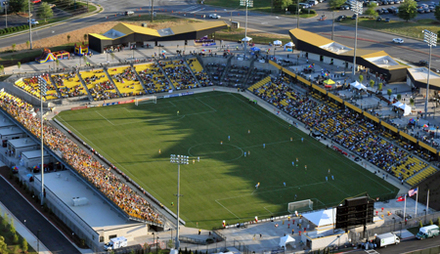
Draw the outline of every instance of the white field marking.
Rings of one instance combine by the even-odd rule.
[[[104,157],[112,159],[114,162],[113,164],[115,165],[119,165],[119,168],[123,168],[128,174],[130,174],[132,179],[136,180],[136,181],[138,184],[143,183],[145,187],[147,185],[137,177],[129,170],[122,165],[111,157],[111,156],[107,154],[103,151],[100,151],[101,154],[105,156]],[[80,136],[82,136],[83,140],[87,141],[87,143],[93,147],[97,148],[99,146],[97,146],[90,140],[83,135],[77,130],[67,122],[61,117],[59,115],[59,117],[65,124],[66,125],[70,126],[70,129],[72,129]],[[162,200],[162,198],[160,195],[150,188],[151,189],[147,190],[148,192],[154,196],[160,197]]]
[[[202,101],[198,98],[197,97],[197,101],[201,102],[203,104],[208,107],[215,112],[216,112],[218,111],[206,103]]]
[[[101,114],[97,111],[93,111],[99,115],[111,124],[114,125],[116,124],[114,124],[108,119]]]
[[[177,107],[170,99],[168,102],[175,107]]]
[[[284,141],[279,141],[268,143],[264,143],[264,144],[268,145],[272,145],[286,143],[290,143],[290,141],[288,140]],[[249,146],[244,147],[242,147],[246,149],[248,148],[263,147],[263,143],[262,142],[261,144]]]
[[[372,181],[386,189],[392,194],[393,190],[374,180],[369,174],[364,174],[370,171],[364,170],[360,170],[357,168],[353,167],[353,165],[350,165],[345,158],[340,156],[336,156],[336,158],[349,167],[355,170]],[[320,146],[317,143],[313,142],[309,142],[309,144],[311,144],[322,151],[322,152],[329,154],[331,149],[324,149],[324,145]],[[285,126],[272,118],[272,114],[263,114],[265,115],[272,120],[284,127]],[[236,96],[235,94],[230,94],[233,96],[238,100],[244,103],[244,101],[240,100]],[[254,107],[250,107],[257,111],[261,112],[261,111]],[[302,136],[295,132],[294,133],[295,135],[300,136]],[[271,112],[267,110],[263,108],[266,112]]]
[[[265,207],[267,206],[262,207],[271,214],[273,214],[270,210]]]
[[[240,220],[241,218],[236,215],[236,214],[231,211],[218,201],[216,200],[214,201],[217,203],[230,213]]]

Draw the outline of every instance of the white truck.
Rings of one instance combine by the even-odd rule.
[[[376,238],[376,243],[378,247],[385,247],[392,244],[396,244],[400,243],[400,238],[396,235],[393,233],[383,233],[385,234],[377,235]]]
[[[118,237],[110,239],[109,243],[108,243],[104,245],[104,249],[107,251],[109,250],[113,250],[128,246],[128,242],[126,238],[122,236],[120,237]]]
[[[419,231],[416,236],[417,238],[421,240],[424,239],[437,236],[439,235],[439,227],[436,225],[432,225],[428,226],[422,227],[419,229]]]

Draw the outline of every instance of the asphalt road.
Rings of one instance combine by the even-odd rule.
[[[399,254],[410,253],[414,251],[425,249],[432,247],[439,246],[440,243],[438,238],[433,238],[422,240],[418,240],[414,237],[405,240],[400,243],[401,244],[395,245],[390,245],[384,248],[379,248],[375,249],[375,251],[381,254]],[[354,253],[368,253],[364,250],[356,250],[358,251],[354,251]]]
[[[35,236],[40,228],[39,239],[52,253],[70,253],[68,254],[80,253],[62,234],[39,213],[23,198],[2,178],[0,178],[0,201],[21,221],[27,220],[25,225]]]

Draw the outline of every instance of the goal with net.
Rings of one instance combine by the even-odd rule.
[[[292,214],[296,212],[294,211],[301,212],[309,211],[313,210],[313,201],[309,199],[305,199],[307,200],[304,200],[293,202],[288,203],[288,212]]]
[[[157,104],[157,97],[152,95],[148,96],[138,96],[140,97],[136,96],[135,99],[135,105],[138,106],[140,105],[138,104],[142,104],[151,103]]]

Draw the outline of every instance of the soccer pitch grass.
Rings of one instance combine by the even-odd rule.
[[[249,103],[248,99],[238,94],[215,92],[209,92],[188,96],[158,100],[157,104],[128,104],[61,112],[56,118],[168,207],[175,212],[177,208],[170,203],[176,204],[177,174],[177,164],[170,164],[170,154],[190,155],[190,165],[181,165],[181,217],[190,226],[208,229],[221,226],[223,220],[230,224],[240,221],[250,221],[256,216],[263,218],[287,214],[287,203],[297,200],[312,199],[315,209],[336,205],[345,198],[355,196],[366,192],[372,197],[391,198],[399,191],[395,187],[315,140],[266,110],[257,105]],[[254,188],[258,182],[262,183],[258,189]],[[299,166],[292,166],[292,160]],[[330,180],[332,174],[336,180]]]

